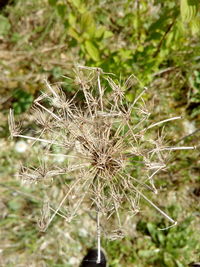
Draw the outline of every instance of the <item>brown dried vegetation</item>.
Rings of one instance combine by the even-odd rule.
[[[67,159],[62,166],[51,169],[44,162],[37,168],[22,167],[19,175],[27,182],[36,182],[48,179],[53,180],[56,176],[65,175],[71,178],[66,185],[66,194],[49,218],[43,227],[45,231],[57,213],[61,215],[60,208],[67,203],[67,214],[61,216],[70,222],[77,213],[81,205],[85,201],[97,211],[99,221],[99,214],[108,219],[115,215],[118,221],[119,229],[122,229],[121,210],[127,210],[132,216],[139,212],[139,199],[143,198],[163,215],[174,225],[176,222],[156,206],[145,194],[146,190],[158,193],[154,181],[154,176],[160,171],[166,171],[167,156],[171,150],[191,149],[195,147],[170,147],[163,144],[163,136],[153,137],[149,133],[152,128],[172,120],[180,119],[180,117],[174,117],[148,125],[149,112],[142,97],[147,88],[141,91],[132,103],[126,103],[124,92],[127,87],[139,85],[141,87],[140,81],[133,75],[122,86],[116,82],[112,75],[105,73],[100,69],[77,66],[75,70],[76,77],[75,83],[79,90],[84,96],[84,105],[80,106],[76,104],[75,98],[68,100],[60,88],[56,85],[51,85],[46,81],[48,90],[35,100],[33,114],[39,127],[39,131],[36,136],[30,136],[22,135],[20,127],[15,124],[13,115],[11,110],[9,119],[11,136],[31,139],[34,143],[41,142],[46,144],[45,151],[46,156],[50,157],[54,155],[52,151],[52,145],[59,148],[59,155]],[[102,78],[110,91],[105,98],[105,89],[102,85]],[[137,168],[143,169],[139,178],[136,173]]]

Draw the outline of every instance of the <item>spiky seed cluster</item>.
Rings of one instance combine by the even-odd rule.
[[[146,134],[150,129],[168,121],[180,119],[180,117],[171,118],[148,125],[149,113],[142,98],[146,88],[139,94],[131,104],[126,103],[124,95],[126,88],[140,83],[133,74],[122,86],[114,81],[109,74],[103,73],[102,69],[79,66],[75,69],[76,76],[75,83],[80,91],[84,96],[84,104],[80,108],[76,103],[75,98],[68,100],[60,88],[53,86],[46,82],[48,91],[35,100],[34,114],[36,123],[40,126],[40,131],[37,137],[22,135],[21,131],[14,121],[12,110],[10,114],[10,127],[11,135],[32,140],[36,142],[46,143],[48,147],[47,155],[52,156],[52,146],[58,147],[61,154],[68,159],[68,166],[60,167],[50,171],[47,167],[29,168],[22,168],[20,175],[31,182],[49,178],[52,179],[58,175],[65,174],[72,178],[66,194],[48,221],[45,230],[55,216],[66,202],[71,203],[71,198],[77,198],[72,209],[65,217],[69,221],[75,216],[82,202],[89,198],[93,207],[108,218],[113,214],[117,215],[118,223],[121,228],[120,209],[128,208],[134,214],[139,211],[139,198],[143,198],[174,224],[176,222],[162,211],[145,196],[144,189],[157,193],[153,178],[160,171],[166,169],[166,158],[169,150],[184,149],[193,149],[193,147],[169,147],[162,144],[162,138],[153,139]],[[105,88],[100,84],[103,79],[111,91],[105,98]],[[137,168],[141,169],[139,178],[134,172]],[[48,101],[49,105],[44,105],[44,100]]]

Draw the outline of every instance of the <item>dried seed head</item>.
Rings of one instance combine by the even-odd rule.
[[[84,104],[80,108],[73,99],[68,100],[62,90],[52,87],[47,81],[48,94],[43,93],[41,98],[35,99],[35,119],[39,124],[42,130],[39,137],[24,136],[19,134],[19,128],[15,125],[12,111],[10,111],[9,126],[12,135],[48,144],[46,151],[47,156],[54,156],[53,149],[68,160],[64,161],[63,166],[55,167],[51,171],[47,165],[42,165],[37,168],[22,168],[20,175],[31,182],[36,182],[48,179],[52,180],[57,176],[65,174],[72,181],[66,185],[68,191],[48,221],[46,228],[65,203],[70,203],[72,209],[65,217],[70,221],[77,213],[81,205],[85,201],[109,218],[116,214],[120,230],[122,225],[120,217],[120,210],[126,209],[133,215],[139,212],[139,201],[141,197],[155,208],[171,222],[176,222],[162,211],[144,195],[143,190],[149,190],[157,194],[154,177],[158,172],[166,169],[166,159],[169,151],[180,149],[182,147],[174,148],[163,145],[163,138],[159,137],[156,139],[147,133],[153,128],[165,122],[181,118],[175,117],[148,125],[149,112],[141,96],[146,92],[146,87],[135,98],[132,104],[125,103],[125,88],[141,83],[132,74],[122,87],[100,69],[80,66],[75,70],[76,76],[75,83],[83,93],[85,99]],[[104,97],[105,89],[101,84],[102,78],[110,87],[112,97]],[[43,101],[46,97],[52,108],[46,107]],[[182,149],[191,149],[189,146]],[[140,172],[139,177],[136,172]],[[116,236],[120,236],[119,232]]]

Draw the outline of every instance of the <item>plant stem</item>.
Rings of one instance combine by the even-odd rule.
[[[100,223],[100,213],[98,209],[97,214],[97,251],[98,249],[97,254],[98,252],[97,256],[97,260],[96,263],[99,264],[97,263],[101,263],[101,238]]]

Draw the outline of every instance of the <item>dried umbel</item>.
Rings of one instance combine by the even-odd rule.
[[[71,199],[75,198],[72,209],[65,217],[69,222],[75,216],[82,203],[86,200],[90,201],[89,205],[97,211],[98,232],[99,234],[99,219],[100,214],[109,219],[112,215],[116,215],[120,230],[122,226],[120,212],[126,209],[133,214],[139,213],[139,199],[143,198],[163,215],[174,225],[176,222],[156,206],[150,199],[145,196],[145,191],[149,190],[156,194],[158,193],[154,183],[154,176],[160,171],[166,169],[166,159],[170,150],[191,149],[195,147],[170,147],[163,144],[162,136],[152,138],[149,132],[152,128],[172,120],[180,119],[180,117],[174,117],[148,125],[149,112],[146,107],[142,97],[147,88],[143,89],[135,98],[133,102],[128,104],[125,100],[125,90],[129,87],[140,83],[133,74],[122,86],[116,82],[111,74],[104,73],[101,69],[78,66],[75,71],[76,75],[75,84],[84,97],[84,102],[80,107],[77,103],[75,97],[69,100],[61,89],[46,82],[48,91],[35,100],[33,114],[40,130],[37,136],[27,136],[21,134],[21,129],[15,124],[12,111],[10,113],[10,129],[12,137],[20,137],[47,144],[46,155],[52,156],[52,146],[59,148],[60,154],[68,159],[68,165],[63,167],[56,167],[52,170],[43,165],[37,168],[31,168],[23,167],[20,176],[27,181],[34,182],[49,178],[53,179],[58,175],[70,175],[71,181],[68,185],[66,194],[48,221],[44,229],[45,230],[65,203],[72,203]],[[105,89],[101,86],[103,78],[110,92],[105,95]],[[138,168],[142,169],[139,178],[134,171]],[[47,101],[48,105],[43,104]]]

